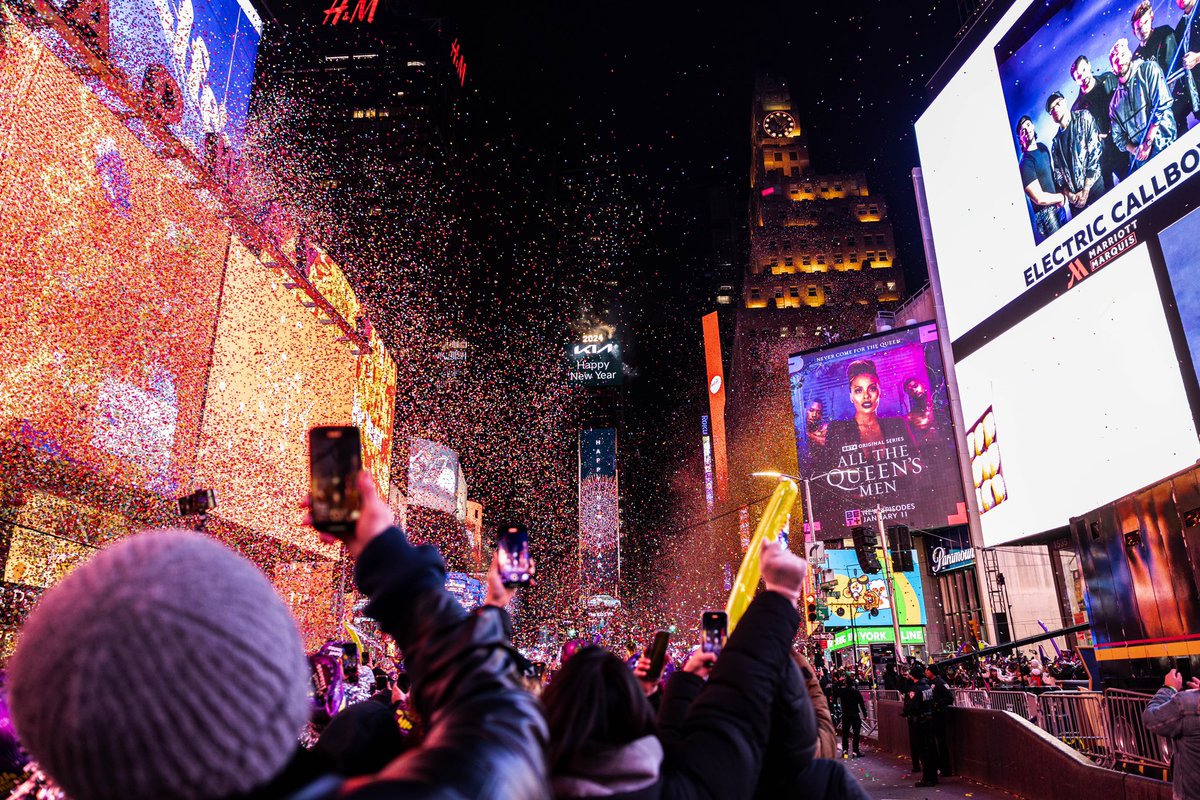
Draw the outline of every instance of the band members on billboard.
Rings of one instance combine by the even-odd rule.
[[[1085,110],[1090,112],[1098,130],[1103,147],[1101,157],[1101,171],[1106,188],[1111,188],[1128,175],[1128,156],[1117,150],[1112,140],[1109,111],[1111,99],[1119,84],[1117,77],[1112,72],[1104,71],[1094,74],[1090,63],[1086,56],[1080,55],[1071,66],[1071,76],[1081,89],[1072,106],[1072,111]]]
[[[1114,145],[1132,155],[1131,169],[1136,169],[1170,145],[1176,139],[1176,132],[1172,97],[1161,69],[1154,60],[1134,59],[1128,45],[1128,40],[1123,38],[1114,44],[1108,57],[1119,82],[1110,104],[1110,118]]]
[[[1154,27],[1154,14],[1150,0],[1143,0],[1135,7],[1131,20],[1132,28],[1140,43],[1133,55],[1134,59],[1153,60],[1159,67],[1165,77],[1170,78],[1173,70],[1182,65],[1176,63],[1178,38],[1174,29],[1166,25]],[[1177,132],[1186,130],[1186,119],[1191,105],[1177,91],[1173,91],[1173,107],[1172,112],[1175,119]]]
[[[1046,100],[1046,110],[1059,128],[1051,144],[1052,172],[1056,189],[1067,197],[1073,216],[1096,201],[1106,190],[1101,170],[1101,155],[1103,147],[1095,121],[1090,112],[1084,109],[1071,111],[1061,93],[1055,92]]]
[[[806,411],[806,430],[809,447],[818,449],[826,446],[829,422],[825,417],[825,407],[823,402],[818,399],[811,402]]]
[[[1036,228],[1040,242],[1056,231],[1066,222],[1063,207],[1067,198],[1056,190],[1051,164],[1051,154],[1046,146],[1038,142],[1035,128],[1030,116],[1022,116],[1018,122],[1016,132],[1022,152],[1019,168],[1025,192],[1033,206]]]
[[[1174,86],[1175,104],[1177,115],[1177,132],[1182,133],[1186,128],[1186,119],[1189,112],[1195,119],[1200,120],[1200,14],[1194,13],[1198,0],[1175,0],[1183,14],[1174,31],[1179,45],[1178,62],[1175,66],[1184,70],[1181,76]],[[1184,112],[1183,120],[1179,119],[1178,112],[1181,107]]]

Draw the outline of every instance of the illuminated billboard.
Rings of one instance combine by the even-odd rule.
[[[728,459],[726,445],[725,409],[726,389],[724,378],[722,352],[717,312],[711,312],[703,317],[702,322],[712,434],[713,459],[716,482],[716,499],[721,502],[726,498],[728,491]]]
[[[84,6],[108,20],[106,58],[123,74],[132,89],[145,97],[156,98],[168,128],[196,155],[203,161],[208,134],[220,137],[237,152],[242,146],[255,68],[256,55],[263,28],[262,20],[248,0],[91,0]],[[50,0],[61,9],[70,5],[62,0]]]
[[[703,415],[701,421],[702,440],[701,438],[704,475],[705,499],[707,512],[711,516],[714,511],[715,504],[712,447],[710,427],[710,419],[709,415]]]
[[[284,272],[268,269],[236,238],[231,242],[201,434],[195,485],[216,490],[218,501],[217,515],[240,526],[277,537],[309,550],[318,549],[312,531],[301,526],[296,511],[297,496],[308,486],[308,430],[313,426],[350,424],[356,389],[356,358],[336,326],[321,325],[304,304],[306,296],[287,286],[288,278]]]
[[[892,624],[892,605],[883,575],[863,575],[854,550],[827,550],[827,568],[833,570],[836,586],[829,596],[830,617],[824,624],[826,629],[873,626],[890,628]],[[899,612],[900,626],[922,626],[927,623],[917,553],[913,550],[914,571],[894,573]],[[884,556],[882,549],[877,554],[882,564]]]
[[[357,359],[357,369],[352,417],[353,424],[360,428],[364,467],[373,473],[377,486],[383,489],[390,485],[391,477],[397,374],[397,366],[372,327],[367,338],[371,351]]]
[[[617,430],[608,428],[582,430],[579,437],[579,507],[581,584],[583,598],[604,597],[619,598],[619,535],[620,529],[619,506],[619,480],[617,464]]]
[[[623,381],[623,369],[620,344],[617,338],[610,333],[611,329],[598,328],[594,332],[582,335],[579,341],[569,343],[566,347],[568,382],[572,385],[590,388],[621,385]]]
[[[414,437],[410,444],[408,482],[409,506],[418,506],[452,515],[456,514],[458,506],[458,477],[460,473],[457,453],[441,443]]]
[[[967,521],[936,326],[928,323],[790,356],[789,374],[798,456],[802,474],[811,479],[812,504],[819,539],[844,538],[849,527],[875,524],[877,506],[882,506],[885,521],[920,528],[936,528]]]
[[[0,287],[0,318],[4,319],[0,366],[0,436],[21,441],[57,459],[100,472],[116,482],[173,496],[192,472],[228,232],[161,161],[145,148],[90,92],[76,74],[21,25],[10,24],[0,49],[0,154]]]
[[[981,519],[984,544],[994,545],[1064,526],[1069,518],[1162,478],[1200,459],[1196,422],[1200,390],[1192,364],[1186,294],[1198,278],[1184,247],[1172,249],[1171,241],[1191,241],[1199,219],[1185,215],[1194,208],[1200,159],[1200,132],[1193,109],[1197,71],[1183,69],[1183,53],[1154,47],[1172,28],[1181,34],[1200,23],[1193,10],[1185,17],[1174,2],[1156,0],[1138,21],[1132,20],[1133,3],[1018,0],[956,55],[938,80],[937,96],[916,125],[929,227],[965,422],[990,416],[1003,451],[1002,500],[995,496]],[[1142,48],[1138,31],[1151,36]]]

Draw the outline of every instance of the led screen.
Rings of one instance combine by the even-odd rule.
[[[145,149],[92,94],[69,68],[21,26],[13,24],[0,48],[0,231],[0,312],[4,341],[0,353],[0,435],[20,440],[54,457],[100,472],[118,482],[173,496],[192,470],[228,233],[161,162]]]
[[[219,517],[311,550],[318,548],[314,533],[298,524],[297,503],[309,484],[307,431],[313,426],[350,424],[356,384],[356,358],[336,326],[322,325],[297,289],[287,288],[285,273],[267,268],[236,238],[231,244],[200,440],[197,484],[217,491]]]
[[[882,506],[885,522],[906,524],[918,528],[937,528],[966,520],[936,326],[931,323],[789,357],[789,377],[801,474],[809,478],[817,538],[822,539],[845,538],[847,527],[875,524],[877,506]]]
[[[854,550],[827,550],[827,567],[833,570],[836,585],[828,601],[831,617],[824,623],[826,628],[861,627],[869,626],[888,627],[892,626],[892,607],[883,574],[863,575]],[[912,551],[915,569],[910,572],[899,572],[894,575],[898,599],[899,621],[902,626],[925,625],[926,619],[922,585],[916,551]],[[878,557],[883,564],[883,551],[878,550]]]
[[[437,442],[413,437],[410,446],[408,481],[409,504],[453,515],[457,509],[458,479],[459,471],[458,456],[455,451]]]
[[[597,342],[576,342],[566,345],[566,358],[568,366],[568,382],[572,385],[590,388],[621,385],[623,378],[623,369],[619,342],[615,338]]]
[[[203,158],[206,134],[220,134],[235,151],[241,149],[254,74],[256,54],[262,32],[262,21],[248,0],[98,0],[109,7],[108,59],[123,73],[132,89],[142,93],[167,91],[178,92],[182,114],[168,127],[197,155]]]
[[[584,429],[579,436],[579,512],[582,597],[618,597],[619,535],[620,528],[619,509],[619,490],[617,460],[617,433],[615,429]]]
[[[1170,247],[1171,230],[1177,242],[1194,240],[1196,219],[1184,216],[1197,204],[1200,139],[1190,94],[1198,74],[1181,69],[1183,56],[1170,46],[1200,20],[1184,17],[1174,2],[1154,0],[1147,44],[1142,46],[1130,20],[1135,3],[1017,0],[947,78],[917,126],[924,192],[965,423],[988,419],[1004,453],[985,457],[966,440],[981,504],[984,544],[993,545],[1065,526],[1069,518],[1165,477],[1200,457],[1194,400],[1200,396],[1189,350],[1187,288],[1196,280],[1185,246]],[[1126,140],[1141,153],[1120,152]]]
[[[390,468],[392,456],[397,374],[397,366],[380,339],[371,329],[368,340],[372,352],[357,359],[357,375],[352,418],[361,433],[364,467],[371,471],[379,488],[385,492],[391,481]]]

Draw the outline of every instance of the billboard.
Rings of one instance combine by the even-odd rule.
[[[1193,237],[1200,218],[1189,216],[1200,194],[1200,132],[1194,107],[1197,70],[1183,69],[1181,48],[1162,46],[1170,32],[1197,42],[1195,7],[1186,15],[1168,0],[1154,0],[1135,28],[1130,19],[1135,3],[1017,0],[943,71],[935,99],[917,123],[922,181],[941,292],[965,420],[992,418],[1003,452],[1002,494],[980,518],[984,543],[990,546],[1067,525],[1068,518],[1153,482],[1200,459],[1196,422],[1200,395],[1187,334],[1186,292],[1196,278],[1188,257],[1168,243]],[[1085,386],[1089,400],[1070,401]],[[1149,34],[1147,45],[1140,47],[1138,31]]]
[[[827,601],[831,612],[829,619],[824,624],[827,629],[849,627],[886,627],[890,630],[892,623],[892,605],[883,575],[863,575],[854,550],[827,550],[827,568],[833,570],[835,586]],[[913,553],[914,570],[909,572],[895,572],[894,576],[898,598],[899,620],[901,627],[926,625],[926,614],[919,565],[915,549]],[[879,560],[883,563],[883,550],[877,550]]]
[[[714,477],[712,451],[712,441],[710,427],[710,418],[707,414],[701,417],[702,451],[706,508],[709,515],[713,515],[715,502],[714,487]]]
[[[146,149],[55,55],[20,24],[8,25],[0,52],[0,178],[0,316],[4,321],[0,365],[0,435],[27,443],[56,458],[99,472],[115,481],[172,496],[191,476],[229,232],[155,155]]]
[[[716,499],[721,502],[726,498],[728,491],[728,459],[726,445],[725,410],[726,390],[723,371],[723,362],[717,311],[704,316],[702,321],[712,433],[713,458],[716,481]]]
[[[583,334],[580,341],[569,343],[566,347],[566,357],[568,368],[568,381],[571,385],[589,388],[621,385],[623,380],[623,368],[619,340],[598,328],[595,333]]]
[[[845,538],[847,527],[875,524],[876,506],[882,506],[885,522],[906,524],[916,528],[936,528],[965,521],[965,509],[936,326],[928,323],[790,356],[789,377],[800,468],[803,475],[810,477],[813,510],[819,539]]]
[[[240,151],[243,141],[258,48],[264,24],[249,0],[92,0],[85,5],[89,12],[107,20],[107,42],[97,42],[113,66],[123,73],[130,87],[145,98],[157,98],[164,123],[203,162],[207,135],[214,134],[235,151]],[[71,4],[63,0],[50,0],[61,9]]]
[[[364,467],[373,473],[377,486],[386,492],[391,480],[390,466],[392,461],[397,375],[397,366],[371,325],[367,339],[371,350],[357,359],[355,388],[352,415],[353,424],[360,428],[361,434]]]
[[[458,505],[458,487],[459,465],[457,452],[437,442],[414,437],[411,441],[409,457],[408,488],[409,506],[418,506],[452,515],[456,514]]]
[[[620,519],[619,514],[619,479],[617,465],[617,433],[615,429],[584,429],[579,435],[579,500],[580,578],[583,598],[602,596],[619,598]]]
[[[320,425],[344,425],[350,423],[356,382],[356,358],[336,326],[320,325],[303,303],[308,297],[288,287],[286,273],[269,269],[236,238],[231,242],[200,440],[194,485],[215,489],[219,501],[216,515],[237,525],[274,536],[311,551],[319,547],[311,530],[301,526],[295,510],[298,495],[308,486],[308,429]]]

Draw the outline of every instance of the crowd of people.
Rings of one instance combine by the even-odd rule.
[[[436,548],[411,545],[365,472],[358,484],[364,499],[356,529],[343,539],[369,616],[394,640],[402,661],[371,663],[335,643],[308,657],[289,610],[257,567],[210,537],[187,531],[146,531],[105,548],[47,592],[30,616],[7,670],[7,700],[21,744],[54,787],[26,795],[77,799],[191,798],[320,800],[324,798],[567,798],[780,797],[800,793],[832,798],[867,797],[834,753],[832,721],[814,669],[793,651],[807,563],[773,542],[761,550],[763,586],[718,653],[695,651],[668,678],[651,681],[644,656],[633,663],[596,645],[577,642],[543,683],[513,646],[507,607],[514,594],[491,565],[485,605],[468,613],[444,587],[445,567]]]

